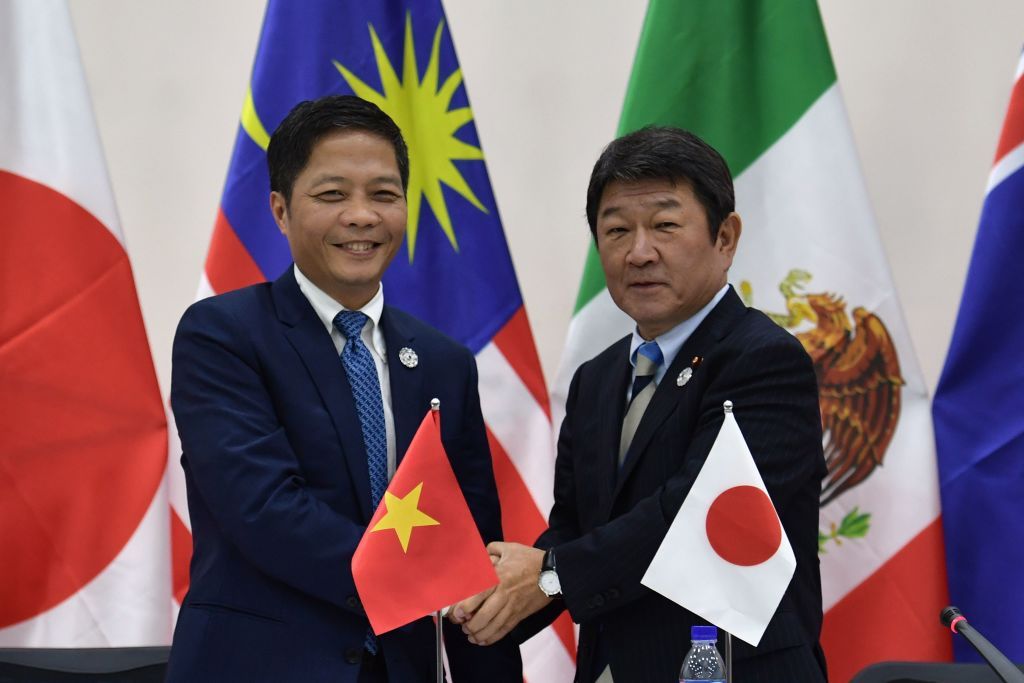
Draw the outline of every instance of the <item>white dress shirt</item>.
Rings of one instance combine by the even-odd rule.
[[[359,310],[369,318],[369,324],[365,325],[361,332],[362,341],[370,351],[377,370],[380,386],[386,433],[388,475],[389,482],[393,476],[396,468],[396,442],[385,340],[380,325],[384,304],[383,285],[381,284],[373,298]],[[300,290],[312,306],[328,332],[339,356],[346,341],[344,335],[335,327],[333,322],[338,313],[348,309],[318,287],[303,274],[296,264],[294,274]]]
[[[682,346],[716,305],[718,304],[728,291],[729,285],[725,284],[705,306],[692,316],[653,340],[657,343],[662,353],[664,361],[656,370],[654,382],[659,385],[667,372]],[[633,381],[635,377],[636,359],[638,347],[647,341],[640,334],[638,329],[634,326],[630,348],[630,354],[629,359],[633,369],[630,382],[627,388],[627,405],[631,398]]]

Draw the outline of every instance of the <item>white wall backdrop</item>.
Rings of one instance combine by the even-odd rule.
[[[883,241],[928,386],[934,390],[954,322],[987,177],[1024,34],[1024,4],[1011,0],[821,0],[821,9]],[[195,294],[231,150],[263,12],[263,0],[71,0],[71,8],[161,385],[167,392],[172,338],[179,316]],[[445,4],[502,217],[548,380],[555,375],[589,236],[582,208],[590,165],[615,131],[646,3],[639,0],[445,0]]]

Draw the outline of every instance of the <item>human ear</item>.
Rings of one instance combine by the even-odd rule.
[[[288,235],[288,211],[287,202],[282,193],[275,191],[271,191],[269,199],[270,208],[275,221],[282,234]]]
[[[717,248],[731,259],[735,253],[742,231],[742,222],[739,216],[736,212],[731,212],[722,222],[719,228],[716,244]]]

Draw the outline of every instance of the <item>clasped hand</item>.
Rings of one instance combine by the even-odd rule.
[[[448,617],[451,622],[460,625],[471,643],[485,645],[493,644],[505,636],[521,621],[549,604],[551,600],[539,589],[538,582],[544,551],[517,543],[492,542],[487,547],[499,579],[498,585],[460,602],[450,611]]]

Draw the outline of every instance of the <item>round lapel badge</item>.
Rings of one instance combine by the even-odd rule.
[[[418,365],[418,356],[414,350],[408,347],[403,347],[399,352],[399,360],[405,367],[414,368]]]

